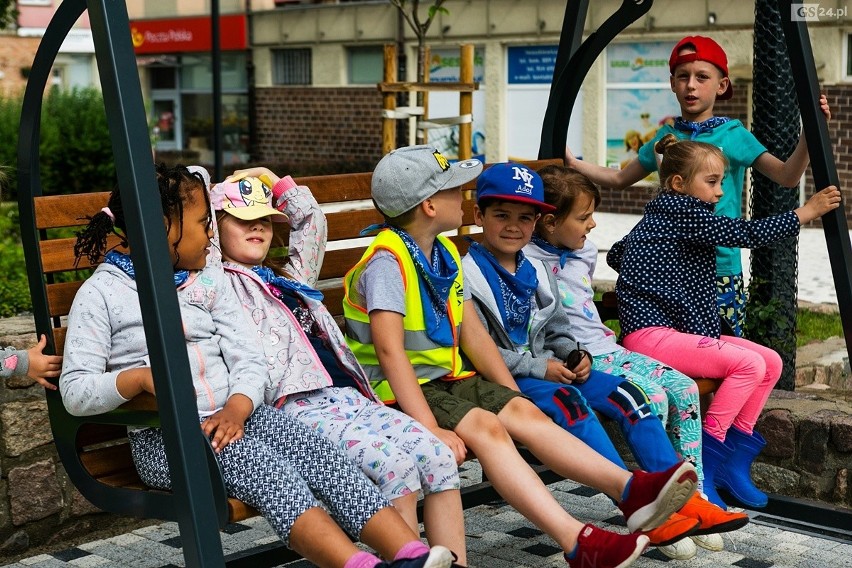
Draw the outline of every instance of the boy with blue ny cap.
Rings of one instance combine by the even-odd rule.
[[[385,156],[375,168],[371,182],[373,202],[385,217],[386,225],[345,279],[344,313],[347,341],[379,394],[386,402],[397,404],[453,449],[460,463],[470,447],[499,494],[562,547],[569,566],[625,567],[635,561],[648,544],[648,537],[637,532],[656,528],[687,500],[698,480],[692,464],[679,463],[662,472],[627,471],[604,458],[549,419],[522,394],[479,318],[465,289],[461,258],[453,242],[441,234],[458,228],[463,219],[461,186],[477,178],[483,167],[474,159],[451,165],[435,148],[424,145],[401,148]],[[513,440],[525,445],[546,465],[562,476],[597,488],[618,502],[632,534],[620,535],[578,521],[563,509],[518,452]]]
[[[550,418],[616,464],[624,465],[593,413],[584,413],[587,404],[618,423],[633,454],[642,468],[649,471],[664,470],[680,462],[659,419],[651,410],[645,392],[624,378],[592,370],[590,356],[570,333],[570,322],[563,307],[555,278],[543,261],[525,256],[521,249],[529,243],[539,216],[556,208],[544,202],[544,185],[538,174],[520,164],[506,163],[492,166],[478,178],[474,219],[483,230],[482,244],[473,242],[462,264],[476,313],[492,338],[519,388]],[[699,520],[675,513],[664,524],[648,533],[652,544],[660,546],[669,545],[691,534],[698,526]]]

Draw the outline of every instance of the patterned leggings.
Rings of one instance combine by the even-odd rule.
[[[381,490],[385,497],[392,500],[422,489],[424,494],[459,489],[460,485],[457,466],[452,451],[418,422],[400,411],[370,400],[353,388],[330,387],[306,393],[290,395],[280,410],[305,424],[342,449]]]
[[[391,506],[377,489],[348,458],[329,442],[301,423],[263,404],[246,420],[244,438],[227,445],[217,456],[223,475],[228,494],[247,503],[260,511],[285,544],[289,545],[290,532],[296,519],[309,509],[322,506],[318,499],[324,503],[333,518],[354,538],[358,538],[367,521],[381,509]],[[142,481],[153,488],[170,489],[171,484],[162,433],[158,427],[128,433],[134,462]]]
[[[696,467],[699,480],[703,480],[700,403],[697,386],[691,378],[643,354],[621,348],[617,351],[594,357],[592,365],[594,370],[624,377],[641,388],[648,396],[651,409],[660,419],[663,424],[675,450],[680,458],[688,461]]]

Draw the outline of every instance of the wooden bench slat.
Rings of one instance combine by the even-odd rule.
[[[71,196],[64,195],[48,196],[41,196],[35,199],[35,208],[36,228],[43,229],[64,227],[85,226],[88,222],[86,218],[95,214],[108,203],[109,192],[93,192],[95,193],[75,194]]]
[[[73,250],[76,238],[70,237],[64,238],[45,240],[41,241],[40,248],[43,270],[46,273],[51,273],[80,270],[93,267],[87,258],[81,257],[77,263]],[[115,235],[109,235],[107,239],[107,250],[118,246],[121,240]]]
[[[82,285],[83,281],[79,281],[56,283],[47,285],[48,306],[50,315],[55,317],[68,315],[75,296],[77,292]]]

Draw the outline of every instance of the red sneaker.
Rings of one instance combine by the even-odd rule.
[[[727,511],[708,501],[696,492],[678,512],[679,514],[699,521],[699,525],[693,535],[701,535],[727,532],[739,529],[749,523],[749,518],[747,514]]]
[[[674,513],[663,523],[660,526],[645,533],[649,538],[651,546],[667,546],[695,533],[700,525],[698,520],[684,516],[678,513]]]
[[[629,534],[625,535],[611,532],[599,528],[587,523],[581,530],[578,540],[578,545],[571,559],[566,553],[564,557],[570,568],[623,568],[632,564],[648,546],[648,537],[641,534]]]
[[[646,531],[656,528],[682,507],[695,491],[697,484],[697,475],[693,465],[685,461],[671,467],[665,471],[650,473],[639,470],[634,471],[626,497],[618,505],[625,517],[630,532]]]

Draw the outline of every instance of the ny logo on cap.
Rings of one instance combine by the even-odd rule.
[[[512,166],[515,173],[513,180],[520,180],[524,182],[524,187],[519,186],[516,191],[522,193],[530,194],[531,196],[534,187],[532,183],[533,176],[528,169],[522,167]]]

